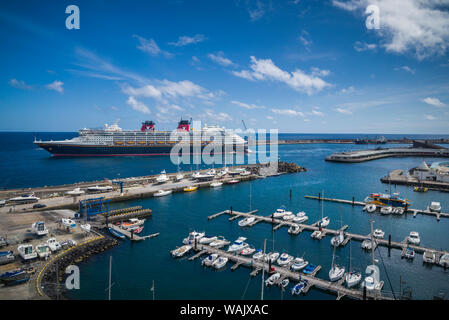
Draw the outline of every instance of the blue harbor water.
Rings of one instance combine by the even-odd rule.
[[[241,235],[247,237],[247,242],[261,249],[266,238],[268,251],[287,252],[295,256],[303,256],[307,260],[323,268],[316,276],[327,280],[332,258],[332,249],[329,235],[320,241],[312,240],[308,231],[292,237],[284,227],[273,233],[270,224],[260,223],[251,228],[239,228],[236,220],[229,222],[226,215],[208,221],[207,216],[232,207],[239,211],[259,210],[258,214],[268,215],[281,205],[294,212],[305,211],[311,224],[321,218],[321,205],[318,201],[305,199],[303,195],[316,195],[323,190],[328,197],[362,200],[371,192],[384,192],[391,187],[380,182],[380,178],[395,169],[405,169],[418,166],[423,158],[389,158],[356,164],[324,162],[324,157],[338,151],[377,147],[368,145],[308,144],[304,145],[279,145],[280,159],[306,167],[308,172],[278,176],[214,189],[201,189],[192,193],[178,193],[166,197],[145,199],[114,204],[114,208],[139,205],[153,210],[153,217],[146,220],[143,234],[160,233],[158,237],[140,242],[121,241],[120,245],[104,253],[93,256],[81,264],[81,289],[65,293],[71,299],[107,299],[109,256],[113,256],[112,275],[112,299],[152,299],[150,288],[154,279],[156,299],[260,299],[261,275],[251,279],[249,269],[242,267],[232,272],[230,263],[221,271],[202,268],[200,259],[190,262],[187,258],[173,259],[168,252],[181,243],[191,230],[204,231],[210,235],[222,235],[231,242]],[[40,150],[32,144],[33,137],[59,139],[72,138],[77,133],[0,133],[0,188],[20,188],[153,174],[165,169],[169,172],[178,170],[167,157],[72,158],[52,158],[46,151]],[[374,228],[380,228],[395,241],[401,241],[412,231],[419,231],[422,246],[449,250],[449,219],[443,218],[438,222],[431,216],[384,216],[362,212],[361,207],[325,202],[323,214],[331,219],[329,228],[336,229],[345,224],[349,225],[348,231],[361,234],[369,234],[369,219],[375,219]],[[412,261],[401,259],[400,250],[379,247],[376,253],[385,290],[398,292],[402,278],[402,287],[412,288],[413,299],[431,299],[442,292],[449,296],[449,271],[437,266],[424,265],[420,254]],[[391,186],[392,190],[411,200],[413,208],[424,209],[433,201],[440,201],[444,212],[449,212],[449,194],[440,192],[415,193],[411,187]],[[295,297],[274,287],[265,289],[265,299],[335,299],[334,295],[313,288],[306,296]],[[363,272],[371,260],[371,255],[361,249],[360,242],[352,241],[352,265]],[[278,138],[362,138],[366,135],[312,135],[296,134]],[[347,267],[349,262],[349,245],[337,249],[338,261]],[[425,158],[428,163],[445,159]],[[425,138],[446,138],[443,136],[425,136]],[[190,170],[190,166],[182,166],[183,170]]]

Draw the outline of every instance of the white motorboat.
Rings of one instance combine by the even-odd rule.
[[[262,250],[260,249],[258,249],[256,253],[253,255],[253,259],[256,260],[260,260],[264,259],[264,254]]]
[[[56,238],[51,238],[47,240],[47,244],[52,252],[53,252],[57,251],[61,249],[61,245],[60,244],[57,240]]]
[[[380,229],[375,229],[373,235],[375,238],[382,239],[384,237],[385,233],[385,232]]]
[[[311,238],[316,239],[320,239],[321,235],[322,235],[322,231],[318,230],[316,230],[311,234]]]
[[[287,214],[291,213],[287,211],[286,211],[284,206],[281,207],[277,209],[276,210],[272,215],[274,218],[280,218]]]
[[[362,249],[369,250],[371,250],[373,246],[374,243],[374,250],[377,246],[377,244],[374,240],[374,242],[369,239],[365,239],[362,243],[361,245]]]
[[[222,236],[218,236],[217,240],[212,241],[214,242],[209,243],[209,246],[214,247],[219,247],[227,244],[229,242]]]
[[[308,216],[304,213],[306,212],[300,211],[302,212],[297,213],[295,217],[293,219],[294,222],[299,223],[303,223],[307,221],[308,221]]]
[[[169,181],[169,177],[166,175],[166,171],[164,169],[156,179],[156,183],[161,184],[166,182]]]
[[[245,171],[247,170],[243,171],[239,174],[242,176],[247,176],[251,175],[251,172],[249,171]]]
[[[225,266],[228,261],[228,258],[224,257],[219,257],[212,263],[212,267],[216,268],[214,269],[219,269]]]
[[[418,232],[412,231],[408,237],[407,238],[408,243],[415,244],[415,245],[419,245],[420,243],[420,237]]]
[[[377,206],[374,204],[368,204],[367,207],[366,211],[369,213],[372,213],[376,211],[377,210]]]
[[[368,207],[368,205],[365,205],[362,209],[362,211],[366,211]]]
[[[383,215],[388,215],[392,213],[393,211],[393,207],[391,206],[383,206],[385,207],[381,207],[380,212]]]
[[[43,243],[41,244],[36,245],[36,250],[39,257],[44,259],[48,257],[51,253],[50,247],[47,244]]]
[[[41,221],[39,221],[32,224],[32,229],[35,234],[39,236],[42,236],[48,234],[49,231],[48,230],[45,225],[45,222]]]
[[[425,263],[434,264],[436,261],[436,255],[435,251],[430,250],[426,250],[423,255],[423,262]]]
[[[145,219],[131,218],[127,220],[120,224],[120,227],[126,230],[132,229],[139,226],[143,225],[145,221]]]
[[[439,212],[437,213],[441,212],[441,206],[440,202],[431,202],[430,206],[428,208],[429,211],[432,212]]]
[[[218,238],[217,236],[207,237],[209,236],[204,236],[200,238],[199,241],[200,244],[209,244],[219,239]]]
[[[210,187],[214,188],[219,187],[223,185],[223,183],[218,181],[214,181],[216,182],[212,182],[210,185]]]
[[[84,191],[79,188],[76,188],[70,191],[65,192],[66,195],[74,196],[78,196],[83,194],[86,192]]]
[[[415,255],[415,252],[413,248],[408,247],[406,248],[405,257],[408,259],[414,259]]]
[[[293,256],[289,255],[286,253],[282,253],[278,259],[277,260],[277,264],[280,266],[284,266],[290,263],[294,258]]]
[[[178,182],[182,181],[184,179],[184,175],[180,173],[178,173],[175,178],[175,181]]]
[[[96,193],[99,193],[111,191],[113,190],[112,186],[98,186],[99,185],[95,186],[89,187],[87,189],[88,192]]]
[[[444,254],[440,257],[439,261],[439,265],[444,267],[446,267],[444,268],[449,267],[449,254],[448,253]]]
[[[76,226],[76,222],[71,219],[67,218],[63,218],[62,217],[61,222],[64,227],[71,228],[75,228]]]
[[[211,266],[214,261],[218,258],[218,254],[214,253],[215,254],[212,254],[208,256],[204,259],[202,261],[202,265],[207,266]]]
[[[304,260],[304,259],[300,257],[296,257],[298,258],[295,258],[293,264],[291,265],[291,269],[294,271],[299,271],[305,268],[309,263],[309,262]]]
[[[289,283],[289,279],[287,278],[283,279],[279,284],[279,285],[282,289],[283,287],[283,289],[287,287]]]
[[[251,247],[249,246],[245,248],[239,253],[244,256],[245,256],[253,254],[256,250],[254,247]]]
[[[222,177],[228,174],[229,173],[229,169],[226,167],[224,167],[217,175],[220,177]]]
[[[216,170],[212,168],[213,169],[209,169],[206,173],[208,175],[215,176],[216,174]]]
[[[22,244],[24,245],[19,245],[17,249],[20,257],[24,260],[30,260],[36,258],[37,258],[38,255],[33,246],[34,245],[28,244]]]
[[[26,194],[16,197],[11,198],[7,201],[12,203],[19,204],[34,203],[39,201],[41,199],[37,197],[32,193],[33,194]]]
[[[276,273],[272,275],[267,279],[265,280],[265,284],[266,286],[270,286],[275,284],[277,280],[279,280],[281,276],[280,273]]]
[[[80,224],[80,228],[84,231],[86,232],[90,232],[91,230],[91,225],[88,223],[84,224]]]
[[[350,288],[356,286],[362,279],[362,275],[360,272],[354,271],[349,271],[345,276],[345,282],[347,287]]]
[[[236,240],[235,240],[233,244],[229,246],[228,250],[226,251],[230,252],[233,252],[240,251],[249,246],[248,244],[244,242],[247,239],[244,237],[240,237]]]
[[[277,252],[274,252],[267,254],[265,258],[263,259],[267,262],[269,262],[274,263],[279,257],[279,253]]]
[[[341,245],[343,243],[344,239],[344,232],[342,231],[340,231],[336,236],[332,237],[330,241],[331,245],[336,247]]]
[[[163,189],[159,190],[155,193],[152,195],[155,197],[159,197],[166,196],[170,194],[172,194],[172,190],[161,190]]]
[[[300,226],[297,224],[293,224],[289,227],[288,232],[290,234],[298,234],[300,230]]]
[[[184,239],[183,240],[183,244],[187,245],[190,244],[194,244],[196,239],[199,244],[199,241],[201,238],[205,236],[205,232],[199,232],[193,231],[189,233],[189,236]]]
[[[255,221],[255,217],[247,217],[243,219],[238,222],[238,225],[241,227],[247,226],[254,222]]]
[[[293,213],[289,213],[282,216],[282,218],[283,220],[288,221],[292,220],[296,217]]]
[[[188,245],[184,245],[184,246],[179,247],[172,251],[171,250],[171,255],[174,257],[181,257],[187,253],[192,249],[192,246]]]
[[[318,226],[322,226],[320,227],[324,228],[328,226],[330,222],[330,218],[329,217],[325,217],[323,218],[319,221]]]
[[[404,208],[400,207],[395,207],[397,208],[394,208],[392,213],[396,215],[402,215],[404,212]]]

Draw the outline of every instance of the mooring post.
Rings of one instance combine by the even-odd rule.
[[[388,241],[388,247],[391,248],[391,234],[389,234]]]
[[[363,289],[363,300],[366,300],[366,286],[364,286]]]
[[[318,200],[321,201],[321,193],[319,193],[318,196]]]
[[[352,206],[354,206],[354,201],[355,203],[354,197],[353,195],[352,200]]]
[[[230,213],[232,216],[233,213],[233,209],[231,205],[230,207]]]
[[[195,238],[194,241],[194,247],[196,251],[197,249],[197,238]]]

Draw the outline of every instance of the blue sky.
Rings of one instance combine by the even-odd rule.
[[[232,128],[242,128],[241,119],[251,128],[278,128],[280,132],[325,133],[448,133],[449,115],[449,2],[421,0],[381,0],[269,1],[265,0],[212,1],[0,1],[0,111],[0,131],[73,131],[85,127],[99,127],[120,118],[120,126],[126,129],[138,129],[142,120],[154,120],[158,129],[172,129],[181,117]],[[80,10],[80,30],[69,30],[65,28],[66,6],[76,4]],[[380,30],[367,29],[365,10],[370,3],[379,6]]]

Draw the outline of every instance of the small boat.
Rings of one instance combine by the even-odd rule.
[[[305,274],[309,274],[313,273],[316,270],[317,266],[313,264],[309,263],[303,270],[302,272]]]
[[[302,212],[297,213],[296,215],[293,219],[294,222],[299,223],[303,223],[307,221],[308,221],[308,217],[305,213],[305,212],[302,211]]]
[[[25,244],[23,245],[19,245],[17,249],[20,257],[24,260],[30,260],[38,257],[37,253],[34,248],[33,245],[29,244]]]
[[[210,185],[210,187],[214,188],[219,187],[223,185],[223,183],[218,181],[214,181],[216,182],[212,182]]]
[[[166,182],[170,180],[169,179],[167,175],[166,176],[166,172],[167,171],[163,170],[160,175],[156,178],[156,182],[157,184],[161,184]]]
[[[0,265],[8,264],[14,261],[15,259],[15,255],[14,257],[13,251],[0,251]]]
[[[380,239],[382,239],[384,237],[385,233],[385,232],[380,229],[375,229],[373,235],[373,237]]]
[[[144,228],[143,226],[133,226],[135,227],[128,228],[128,231],[133,233],[134,234],[138,234],[142,232]]]
[[[427,187],[419,186],[415,186],[414,189],[415,192],[427,192],[428,190],[428,188]]]
[[[36,245],[36,250],[39,257],[39,258],[46,259],[51,254],[51,250],[48,244],[44,243]]]
[[[128,230],[128,229],[143,225],[145,221],[145,219],[131,218],[126,221],[122,222],[124,223],[119,224],[120,227],[126,230]]]
[[[415,255],[415,252],[413,248],[408,247],[406,248],[405,257],[408,259],[414,259]]]
[[[159,190],[155,193],[152,195],[155,197],[160,197],[165,196],[171,194],[172,194],[172,190],[161,190],[163,189]]]
[[[61,249],[61,245],[60,244],[57,240],[56,238],[49,238],[46,243],[51,248],[49,249],[53,252],[57,251]]]
[[[444,267],[446,267],[444,268],[449,267],[449,254],[445,253],[447,254],[443,254],[440,258],[439,261],[439,265]]]
[[[293,224],[289,227],[288,232],[290,234],[295,234],[299,233],[300,229],[300,226],[297,224]]]
[[[329,278],[331,282],[337,281],[343,277],[345,272],[345,267],[334,264],[334,266],[330,269],[329,274]]]
[[[418,232],[415,232],[413,230],[407,238],[407,242],[412,244],[419,245],[420,243],[420,237]]]
[[[4,284],[5,286],[9,286],[18,284],[26,282],[30,279],[30,274],[22,269],[16,269],[18,270],[10,271],[6,272],[2,274],[0,274],[0,283]]]
[[[345,282],[347,287],[350,288],[356,286],[362,279],[362,275],[360,272],[354,271],[349,271],[345,276]]]
[[[308,265],[308,261],[306,261],[302,258],[301,257],[297,257],[296,259],[295,257],[293,264],[291,265],[291,269],[294,271],[299,271],[303,269]]]
[[[116,237],[121,239],[125,239],[125,235],[122,233],[116,230],[111,227],[108,229],[111,234]]]
[[[434,251],[430,250],[426,250],[423,255],[423,262],[425,263],[434,264],[436,261],[436,253]]]
[[[286,253],[282,253],[278,259],[277,260],[277,264],[280,266],[284,266],[290,263],[294,258],[293,256],[289,255]]]
[[[204,236],[200,238],[199,241],[200,244],[209,244],[217,240],[219,238],[216,236],[211,237],[205,236]]]
[[[243,219],[238,222],[238,225],[241,227],[247,226],[251,224],[251,223],[255,221],[256,218],[254,217],[247,217]]]
[[[267,263],[269,260],[272,264],[273,263],[278,259],[280,254],[277,252],[273,252],[268,254],[267,255],[264,259]]]
[[[290,214],[291,212],[286,211],[284,206],[279,207],[281,208],[276,209],[276,210],[272,215],[272,217],[276,218],[280,218],[287,214]]]
[[[229,184],[234,184],[239,183],[239,180],[235,179],[231,179],[233,180],[230,180],[226,183]]]
[[[239,253],[244,256],[245,256],[253,254],[256,250],[254,247],[251,247],[249,246],[245,248]]]
[[[193,231],[189,233],[189,236],[183,239],[183,244],[187,245],[188,244],[194,244],[196,239],[197,242],[199,242],[199,240],[205,236],[205,232],[199,232]]]
[[[343,243],[344,239],[344,235],[343,231],[340,231],[337,236],[332,237],[330,241],[331,245],[335,247],[339,246]]]
[[[74,196],[78,196],[83,194],[86,192],[84,191],[79,188],[76,188],[70,191],[65,192],[66,195]]]
[[[240,237],[236,240],[235,240],[233,244],[229,246],[228,250],[226,251],[231,252],[233,252],[240,251],[245,248],[249,246],[248,244],[244,242],[247,239],[244,237]]]
[[[441,206],[440,202],[431,202],[430,206],[428,208],[429,211],[432,212],[441,212]]]
[[[63,226],[66,227],[70,228],[74,228],[76,227],[76,223],[72,219],[66,218],[62,218],[61,221]]]
[[[282,219],[288,221],[292,220],[296,217],[293,213],[289,212],[291,213],[288,213],[284,215],[283,215]]]
[[[385,207],[381,207],[380,212],[383,215],[388,215],[392,213],[393,211],[393,207],[391,206],[383,206]]]
[[[376,211],[377,210],[377,206],[374,204],[368,204],[367,207],[366,211],[369,213],[372,213]]]
[[[287,287],[289,283],[289,279],[287,278],[283,279],[279,284],[279,285],[282,289],[283,287],[283,289]]]
[[[374,250],[377,246],[377,244],[374,240],[374,242],[371,241],[371,239],[365,239],[362,243],[361,245],[362,249],[369,250],[371,250],[373,246],[373,242],[374,244]]]
[[[90,232],[91,228],[91,225],[88,223],[84,224],[80,224],[80,228],[86,232]]]
[[[397,208],[394,208],[392,213],[395,215],[402,215],[404,212],[404,208],[400,207],[395,207]]]
[[[265,284],[266,286],[270,286],[275,284],[277,280],[279,280],[281,276],[280,273],[276,273],[272,275],[267,279],[265,280]]]
[[[228,258],[224,257],[219,257],[212,263],[212,267],[216,268],[214,269],[219,269],[225,266],[228,261]]]
[[[330,222],[330,218],[329,217],[325,217],[323,218],[319,221],[318,226],[322,226],[320,227],[324,228],[328,226]]]
[[[219,247],[227,244],[229,242],[222,236],[218,236],[217,240],[215,240],[209,244],[209,246],[214,247]]]
[[[112,186],[98,186],[99,185],[95,186],[89,187],[87,189],[88,192],[95,193],[99,193],[111,191],[113,190]]]
[[[296,284],[291,290],[291,294],[295,296],[301,294],[304,290],[306,286],[307,282],[307,280],[303,280]]]
[[[202,261],[202,265],[207,266],[211,266],[214,261],[218,258],[218,254],[214,253],[215,254],[212,254],[208,256],[204,259]]]
[[[253,259],[256,260],[262,260],[264,257],[263,251],[260,249],[258,249],[256,253],[253,255]]]
[[[41,199],[37,197],[32,193],[33,194],[26,194],[16,197],[11,198],[7,201],[17,204],[21,204],[34,203],[39,201]]]
[[[42,236],[48,234],[49,231],[48,230],[45,225],[45,222],[41,221],[39,221],[32,224],[32,228],[35,234],[39,236]]]
[[[179,247],[172,251],[171,250],[171,255],[174,257],[180,257],[184,255],[189,252],[192,248],[193,247],[189,245],[186,245]]]
[[[311,235],[311,238],[315,239],[319,239],[321,237],[322,233],[323,232],[319,230],[315,230]]]
[[[189,186],[187,188],[186,186],[183,190],[185,191],[183,192],[189,192],[196,191],[198,188],[198,186]]]
[[[182,181],[184,179],[184,175],[179,173],[178,173],[175,178],[175,181],[178,182]]]
[[[365,205],[362,209],[362,211],[367,211],[368,205]]]

